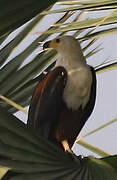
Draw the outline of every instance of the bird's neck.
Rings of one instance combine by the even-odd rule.
[[[80,67],[86,66],[86,61],[83,55],[79,56],[81,55],[77,54],[79,55],[75,54],[70,55],[72,54],[64,54],[62,57],[60,56],[56,63],[56,66],[62,66],[67,69],[72,69]]]

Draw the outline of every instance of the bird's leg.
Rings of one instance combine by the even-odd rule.
[[[77,157],[71,149],[67,141],[68,140],[64,140],[60,143],[62,143],[64,150],[72,154],[73,157],[76,161],[77,159]]]
[[[68,144],[67,140],[64,140],[61,142],[65,151],[67,151],[72,154],[73,152],[70,148],[69,144]]]

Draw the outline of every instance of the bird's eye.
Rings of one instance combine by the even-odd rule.
[[[60,41],[60,39],[56,39],[56,43],[59,43]]]

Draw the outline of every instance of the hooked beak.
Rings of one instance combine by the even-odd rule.
[[[50,42],[52,41],[49,41],[45,42],[43,46],[43,50],[49,48],[50,48]]]

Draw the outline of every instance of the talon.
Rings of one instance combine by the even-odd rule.
[[[67,141],[68,140],[64,140],[61,142],[65,151],[66,153],[66,151],[71,154],[74,159],[77,160],[79,159],[77,157],[71,149]]]

